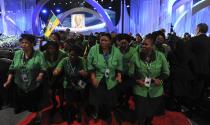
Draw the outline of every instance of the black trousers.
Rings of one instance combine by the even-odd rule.
[[[67,103],[65,111],[65,116],[64,116],[66,121],[70,123],[74,121],[74,120],[78,120],[76,121],[81,122],[82,112],[83,107],[84,109],[82,102],[83,104],[84,96],[84,90],[78,90],[74,88],[66,88],[68,89],[64,89],[64,93],[65,99]]]

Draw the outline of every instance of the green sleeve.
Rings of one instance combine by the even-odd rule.
[[[12,62],[9,68],[10,71],[13,71],[14,69],[14,64],[15,60],[14,62],[15,58],[13,58]]]
[[[68,57],[68,53],[63,50],[60,49],[59,52],[61,54],[61,58]]]
[[[87,70],[87,61],[83,56],[82,61],[82,67],[86,72]]]
[[[118,51],[118,58],[117,56],[118,60],[117,70],[122,71],[123,71],[123,62],[122,53],[121,55],[120,51]]]
[[[88,42],[88,40],[85,40],[82,42],[82,46],[85,48],[87,46]]]
[[[96,47],[92,47],[89,52],[87,58],[87,70],[90,71],[95,70],[94,66],[92,64],[94,57],[94,48]]]
[[[9,72],[12,73],[14,71],[14,67],[15,63],[18,59],[17,60],[19,54],[20,56],[21,52],[22,51],[16,51],[11,64],[9,68]]]
[[[135,72],[135,55],[133,56],[132,57],[129,64],[128,73],[129,76],[133,76]]]
[[[40,62],[40,70],[43,71],[47,71],[47,65],[46,61],[42,52],[39,52]]]
[[[63,58],[58,64],[56,68],[60,69],[64,69],[62,68],[64,67],[66,58]]]

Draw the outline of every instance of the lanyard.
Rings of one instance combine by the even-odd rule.
[[[109,58],[111,59],[110,62],[111,60],[111,65],[113,60],[114,55],[114,51],[115,52],[112,46],[111,48],[111,52],[110,57],[109,57],[109,53],[105,55],[103,54],[102,54],[104,58],[106,65],[107,68],[108,66]],[[97,62],[96,61],[97,65],[99,62],[98,58],[100,57],[97,57],[101,54],[96,54],[96,58]],[[99,48],[97,48],[97,49],[99,53]],[[98,45],[97,47],[99,47]]]
[[[69,71],[69,70],[68,70],[69,75],[73,75],[71,74],[75,73],[76,67],[73,67],[69,59],[68,64],[70,65],[67,65],[68,69],[71,69],[70,70],[70,73]]]
[[[103,54],[104,59],[107,67],[108,67],[109,54]]]
[[[147,73],[147,77],[151,77],[151,71],[152,67],[151,63],[147,63],[146,61],[146,67],[147,71],[146,75]]]

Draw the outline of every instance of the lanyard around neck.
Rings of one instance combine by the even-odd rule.
[[[152,64],[151,63],[147,63],[146,61],[145,65],[146,63],[147,75],[149,78],[151,74]]]

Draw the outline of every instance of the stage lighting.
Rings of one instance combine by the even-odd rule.
[[[111,5],[110,7],[109,5],[109,9],[112,9]]]
[[[127,5],[127,8],[131,7],[129,6],[131,5]]]
[[[62,11],[60,9],[56,9],[56,12],[59,13]]]
[[[42,13],[46,14],[48,12],[46,11],[48,10],[44,9],[43,8]]]

